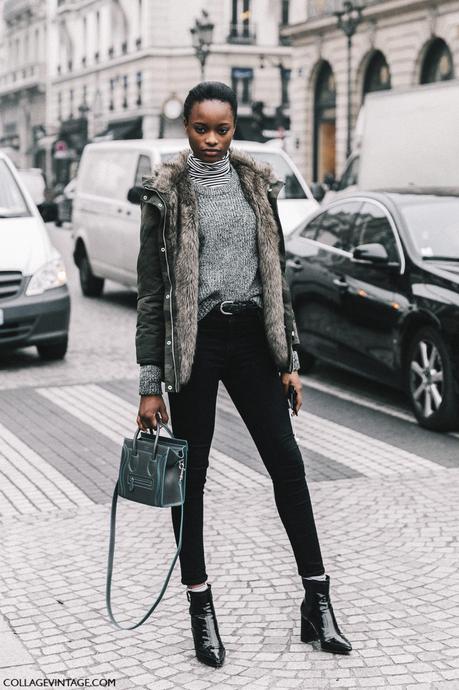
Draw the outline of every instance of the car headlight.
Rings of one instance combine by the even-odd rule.
[[[25,294],[28,296],[40,294],[50,289],[62,286],[67,283],[67,277],[65,267],[61,258],[56,258],[44,265],[34,273],[27,287]]]

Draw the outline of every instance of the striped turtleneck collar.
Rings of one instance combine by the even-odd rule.
[[[192,153],[190,153],[187,159],[188,172],[191,178],[196,182],[205,186],[217,187],[225,184],[230,180],[231,174],[231,166],[228,151],[222,159],[211,163],[204,162]]]

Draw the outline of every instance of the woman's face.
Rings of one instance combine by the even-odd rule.
[[[207,100],[194,103],[188,120],[185,120],[185,128],[189,141],[190,146],[195,156],[207,163],[220,160],[225,156],[234,135],[235,127],[233,112],[229,103],[218,100]]]

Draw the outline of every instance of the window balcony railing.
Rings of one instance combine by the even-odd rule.
[[[254,44],[256,41],[256,32],[254,27],[250,25],[241,23],[242,24],[230,24],[229,33],[227,37],[227,43],[244,44]]]
[[[22,90],[36,88],[45,86],[46,72],[46,65],[43,63],[33,63],[24,65],[20,67],[8,70],[0,75],[0,94]]]
[[[282,30],[286,28],[289,25],[279,24],[279,44],[285,46],[289,46],[292,44],[292,40],[290,36],[286,36],[282,35]]]
[[[307,0],[307,18],[310,19],[333,15],[335,12],[343,10],[345,0]],[[358,4],[362,6],[377,4],[385,0],[362,0],[359,2],[355,2],[352,4]]]

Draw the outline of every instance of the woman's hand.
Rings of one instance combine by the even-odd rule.
[[[156,429],[157,419],[157,414],[159,413],[163,423],[167,424],[169,418],[164,400],[163,399],[162,395],[142,395],[140,401],[137,419],[137,425],[142,431],[146,431],[151,428]]]
[[[291,384],[296,392],[296,402],[294,410],[292,410],[292,416],[294,413],[297,417],[299,409],[302,405],[302,385],[301,380],[297,371],[290,372],[292,373],[285,372],[281,374],[281,380],[284,391],[285,396],[288,397],[288,389]]]

